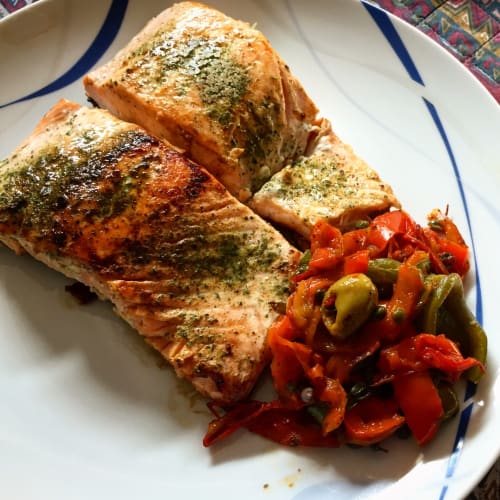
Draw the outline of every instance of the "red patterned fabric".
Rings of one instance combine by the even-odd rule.
[[[415,26],[449,51],[471,71],[491,93],[500,104],[500,2],[496,0],[373,0],[380,6]]]
[[[37,0],[0,0],[0,18],[5,16],[8,14],[20,9],[21,8]]]

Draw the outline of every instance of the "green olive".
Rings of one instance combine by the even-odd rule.
[[[378,300],[378,293],[377,289],[373,283],[365,274],[356,273],[342,277],[330,286],[323,299],[321,307],[322,318],[324,324],[332,336],[341,338],[345,338],[352,334],[368,320],[375,308]]]

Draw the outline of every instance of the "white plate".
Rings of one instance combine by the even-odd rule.
[[[461,65],[418,31],[374,8],[354,1],[264,1],[234,2],[221,0],[212,2],[227,14],[257,23],[291,67],[341,137],[350,144],[391,183],[408,211],[422,223],[430,209],[447,206],[473,250],[474,267],[467,283],[467,299],[490,334],[488,372],[474,396],[463,393],[462,415],[442,428],[436,440],[422,451],[411,441],[388,440],[388,453],[348,449],[331,450],[285,449],[243,431],[215,448],[205,450],[200,442],[210,418],[201,399],[169,369],[158,367],[158,360],[104,302],[79,308],[65,292],[66,279],[28,258],[0,249],[0,479],[2,499],[102,499],[225,498],[233,494],[242,499],[298,499],[387,497],[397,493],[407,498],[457,498],[467,494],[499,455],[498,424],[500,416],[498,249],[500,238],[498,139],[500,135],[500,107]],[[45,112],[62,96],[85,104],[80,78],[90,66],[106,61],[152,16],[166,7],[166,1],[130,1],[122,20],[124,1],[43,0],[0,22],[0,157],[4,157],[26,136]],[[42,89],[38,97],[6,105]]]

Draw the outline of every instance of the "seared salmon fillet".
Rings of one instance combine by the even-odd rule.
[[[91,99],[120,118],[136,123],[185,152],[189,158],[205,166],[238,198],[268,220],[286,226],[307,239],[314,222],[323,217],[339,227],[346,227],[354,220],[399,205],[389,186],[381,181],[377,174],[334,134],[328,121],[317,117],[317,108],[261,33],[244,22],[234,20],[211,8],[198,3],[182,2],[160,13],[109,62],[84,77],[85,90]]]
[[[200,393],[216,400],[234,401],[247,396],[268,359],[265,340],[268,328],[277,316],[276,306],[286,300],[290,275],[300,255],[280,234],[233,197],[211,174],[138,126],[118,120],[104,110],[90,109],[62,100],[51,109],[28,138],[8,157],[0,162],[0,241],[17,252],[26,252],[51,267],[91,287],[101,298],[110,300],[118,313],[169,361],[179,376],[190,380]]]
[[[297,80],[263,35],[247,23],[235,20],[210,7],[198,3],[182,2],[172,6],[150,21],[142,31],[108,63],[88,74],[83,80],[87,95],[100,106],[124,120],[139,124],[156,136],[166,139],[196,162],[204,166],[243,202],[277,171],[305,151],[313,128],[317,110]]]
[[[254,196],[248,205],[262,216],[291,229],[308,240],[313,225],[320,219],[326,220],[340,229],[347,229],[356,221],[400,205],[390,186],[382,181],[377,173],[371,168],[355,153],[351,147],[340,140],[332,130],[329,120],[323,119],[318,136],[307,155],[299,158],[274,175]]]

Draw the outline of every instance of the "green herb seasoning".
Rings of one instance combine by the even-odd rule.
[[[74,209],[84,210],[87,219],[117,216],[134,203],[133,191],[138,187],[138,180],[149,166],[144,162],[138,164],[128,172],[122,173],[116,165],[123,154],[151,142],[152,138],[140,132],[135,131],[123,132],[115,136],[107,148],[100,149],[93,147],[92,132],[89,131],[78,137],[77,147],[69,151],[55,146],[50,147],[16,170],[5,173],[1,178],[0,205],[0,222],[22,226],[26,229],[37,229],[42,237],[46,231],[52,230],[55,223],[54,214],[66,208],[71,204]]]
[[[212,39],[199,35],[184,32],[178,33],[173,25],[170,31],[161,31],[131,54],[125,64],[122,80],[139,86],[139,91],[162,97],[166,88],[173,87],[178,94],[168,99],[185,98],[191,88],[195,88],[207,115],[216,125],[229,134],[227,148],[243,149],[240,164],[244,174],[249,176],[252,191],[256,191],[271,175],[285,158],[291,157],[296,149],[293,141],[287,141],[283,144],[282,130],[281,105],[273,95],[265,95],[257,100],[251,98],[251,68],[237,61],[238,54],[233,53],[234,40],[221,37]]]
[[[157,89],[168,84],[175,77],[179,97],[185,95],[188,87],[195,86],[209,116],[225,128],[232,122],[234,109],[242,100],[247,91],[250,81],[247,70],[233,58],[223,40],[212,40],[191,34],[181,36],[168,31],[163,31],[130,55],[133,63],[124,73],[123,79],[131,78],[141,86],[148,87],[153,83]]]
[[[188,237],[178,240],[157,242],[158,253],[157,257],[160,262],[179,269],[189,269],[194,281],[206,279],[210,277],[216,277],[231,286],[244,284],[247,279],[258,272],[266,271],[279,257],[279,248],[273,246],[267,238],[253,239],[249,233],[244,231],[231,233],[211,233],[201,230],[197,236]]]
[[[342,167],[342,163],[338,163],[334,158],[323,156],[315,157],[302,157],[280,171],[277,181],[272,179],[263,187],[263,192],[271,192],[284,199],[296,202],[303,197],[311,204],[318,203],[323,205],[336,202],[346,205],[356,194],[359,182],[355,178],[350,178]],[[323,180],[318,184],[317,179]]]

